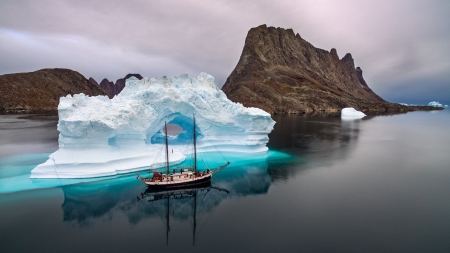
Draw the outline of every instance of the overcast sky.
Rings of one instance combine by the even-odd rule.
[[[380,0],[376,1],[354,0],[265,0],[253,1],[231,0],[198,1],[178,0],[103,0],[72,0],[0,0],[0,74],[35,71],[44,68],[68,68],[78,71],[87,78],[92,77],[99,82],[104,78],[114,81],[130,73],[137,73],[149,77],[171,76],[186,73],[194,77],[203,72],[213,75],[220,88],[238,62],[248,30],[262,24],[276,27],[291,28],[316,47],[328,50],[335,47],[341,59],[346,53],[351,53],[357,66],[361,67],[367,83],[377,94],[391,102],[424,103],[434,100],[450,104],[450,0]]]

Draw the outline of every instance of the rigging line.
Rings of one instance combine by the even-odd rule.
[[[203,163],[204,164],[205,164],[204,160],[203,157],[204,159],[204,154],[200,152],[197,156],[197,160],[201,160]]]
[[[150,166],[153,166],[159,157],[161,153],[163,148],[165,147],[162,145],[158,153],[157,154],[157,155]],[[155,168],[152,169],[154,170],[158,169],[157,167]],[[147,172],[150,173],[150,171]]]
[[[190,140],[189,143],[189,148],[190,164],[192,166],[194,166],[194,158],[195,160],[194,153],[195,152],[194,149],[193,140]]]
[[[212,150],[209,152],[213,161],[217,164],[219,164],[223,163],[223,160],[227,161],[227,159],[222,155],[220,151],[216,149],[212,143],[211,146],[212,144],[214,151],[215,149],[215,152]],[[217,154],[219,154],[219,158],[217,155]],[[221,155],[222,158],[220,158]]]
[[[205,198],[208,194],[210,191],[209,189],[204,195],[202,199],[200,204],[202,204]]]
[[[202,220],[200,224],[199,224],[197,232],[200,233],[202,233],[204,226],[205,228],[204,224],[207,224],[212,216],[212,212],[206,212],[206,220],[205,218],[203,222]],[[211,191],[213,189],[219,190],[219,194],[221,191],[225,191],[228,195],[229,191],[227,190],[216,187],[211,187],[205,194],[202,199],[200,205],[201,206],[204,200]]]
[[[159,212],[160,208],[159,207],[157,208],[152,208],[158,216],[160,219],[160,220],[165,221],[166,221],[166,218],[162,217],[167,214],[161,214],[163,213]],[[155,203],[156,202],[151,202],[151,204]]]
[[[220,165],[223,164],[224,160],[227,161],[225,157],[224,159],[223,155],[222,158],[216,154],[219,153],[220,155],[219,151],[214,152],[212,149],[209,153],[212,161],[217,165],[215,167]]]
[[[203,159],[202,160],[202,161],[206,169],[208,169],[208,167]]]
[[[203,155],[203,156],[207,158],[213,163],[218,163],[215,158],[211,152],[206,152],[201,154]],[[201,160],[204,162],[205,166],[207,166],[203,159]]]
[[[154,214],[155,212],[158,216],[159,217],[161,216],[159,212],[159,208],[156,208],[153,206],[156,202],[149,200],[146,201],[149,203],[150,209],[154,211]],[[144,198],[148,197],[149,196],[145,196]]]
[[[206,212],[206,219],[202,222],[200,223],[198,227],[199,227],[199,233],[200,233],[204,230],[201,230],[205,227],[204,225],[205,223],[206,225],[212,216],[212,212]],[[204,195],[201,201],[200,206],[202,205],[205,198],[207,197],[208,193],[210,193],[212,189],[216,189],[214,188],[212,188],[208,190]]]
[[[205,135],[206,142],[207,140],[216,151],[224,160],[228,161],[228,159],[224,156],[222,154],[209,139],[209,137],[208,139]]]
[[[62,186],[61,180],[57,172],[58,166],[56,164],[54,157],[52,157],[53,163],[54,161],[55,169],[55,174],[56,174],[58,179],[59,179],[60,186]]]
[[[192,142],[189,138],[184,146],[184,151],[186,152],[190,146]]]
[[[230,193],[227,189],[219,187],[213,186],[211,186],[211,189],[216,189],[217,190],[226,192],[228,195]]]
[[[188,144],[186,144],[184,148],[183,152],[185,155],[188,148]]]
[[[210,145],[211,147],[212,145],[212,149],[213,147],[216,151],[217,152],[220,154],[220,153],[212,142],[211,139],[210,141],[208,137],[205,137],[205,139]]]
[[[184,153],[187,154],[188,148],[192,147],[191,146],[192,141],[188,141],[185,147]]]

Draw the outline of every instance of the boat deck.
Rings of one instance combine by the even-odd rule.
[[[202,182],[210,180],[212,176],[212,172],[199,172],[195,173],[191,171],[186,172],[180,172],[167,175],[163,174],[160,176],[152,178],[142,178],[141,176],[141,181],[145,183],[149,186],[166,186],[187,185],[196,184]]]

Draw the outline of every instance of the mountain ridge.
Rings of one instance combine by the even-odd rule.
[[[115,83],[105,78],[98,84],[97,83],[93,78],[89,78],[89,81],[100,86],[101,88],[105,90],[109,98],[113,98],[114,96],[119,94],[123,89],[125,86],[126,79],[130,78],[132,75],[140,80],[143,78],[140,74],[130,74],[132,73],[128,74],[123,78],[118,79]]]
[[[57,110],[60,97],[82,93],[90,96],[105,95],[111,98],[120,93],[125,86],[126,79],[132,76],[142,79],[141,74],[128,74],[123,78],[118,79],[115,84],[105,79],[99,84],[91,77],[87,79],[77,71],[61,68],[47,68],[31,72],[15,73],[0,75],[0,111],[40,111]]]
[[[82,75],[79,72],[68,69],[56,68],[48,68],[32,72],[18,73],[0,75],[0,111],[12,111],[25,110],[29,111],[48,110],[56,110],[58,106],[60,97],[72,94],[83,93],[90,96],[105,95],[105,91],[98,86],[91,83]]]
[[[291,29],[278,28],[262,25],[250,29],[247,35],[240,59],[223,86],[222,89],[231,101],[242,103],[245,107],[255,107],[260,108],[272,114],[299,114],[311,112],[337,112],[346,107],[353,107],[361,111],[378,113],[383,112],[397,112],[418,110],[415,108],[387,102],[370,89],[363,77],[361,67],[355,67],[352,55],[348,53],[340,59],[335,48],[328,51],[315,47]]]

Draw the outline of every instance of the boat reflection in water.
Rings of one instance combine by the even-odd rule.
[[[193,224],[193,228],[192,232],[193,236],[193,245],[195,245],[195,239],[197,224],[197,205],[201,205],[208,197],[208,195],[212,196],[214,193],[224,193],[228,194],[230,192],[228,190],[217,187],[211,186],[211,182],[209,181],[202,184],[197,185],[194,187],[189,187],[172,190],[158,190],[147,188],[146,191],[141,193],[137,198],[138,201],[147,201],[151,205],[156,203],[156,207],[162,204],[166,206],[166,245],[169,245],[170,219],[170,212],[174,215],[177,210],[171,210],[171,204],[176,206],[176,202],[180,202],[184,205],[187,204],[186,201],[191,202],[193,211],[192,212]]]

